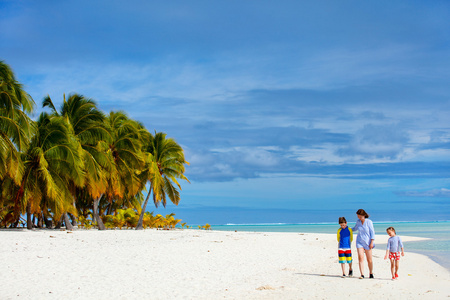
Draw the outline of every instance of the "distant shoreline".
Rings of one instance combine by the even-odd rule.
[[[338,223],[334,222],[326,222],[304,223],[279,223],[275,222],[273,223],[238,223],[216,224],[212,224],[212,226],[261,226],[282,225],[335,225]],[[439,220],[435,221],[380,221],[372,222],[375,224],[392,224],[413,223],[450,223],[450,220]],[[356,223],[349,220],[348,223]]]

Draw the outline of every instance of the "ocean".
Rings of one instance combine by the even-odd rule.
[[[386,228],[390,226],[394,227],[398,236],[411,236],[432,238],[431,240],[414,242],[404,242],[405,253],[409,251],[426,255],[439,264],[450,270],[450,221],[437,221],[435,222],[374,222],[375,234],[386,234]],[[215,230],[232,231],[269,232],[291,232],[314,233],[335,233],[340,225],[336,223],[322,223],[318,224],[240,224],[212,225],[211,229]],[[354,223],[349,222],[348,225],[353,228]]]

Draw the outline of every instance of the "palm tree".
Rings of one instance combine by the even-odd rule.
[[[60,112],[56,109],[50,96],[44,99],[43,106],[51,108],[52,114],[42,113],[37,122],[33,122],[27,114],[33,112],[34,102],[16,79],[10,67],[0,60],[0,219],[3,224],[14,223],[16,227],[21,214],[27,211],[27,226],[31,227],[34,222],[34,217],[38,216],[38,224],[50,217],[57,219],[64,216],[67,228],[71,227],[68,212],[76,217],[78,208],[83,219],[87,219],[89,214],[87,207],[93,207],[92,214],[100,229],[106,229],[100,217],[104,212],[111,214],[117,209],[135,208],[139,216],[140,228],[151,193],[156,207],[161,203],[166,206],[167,196],[176,206],[180,200],[178,179],[188,180],[184,175],[184,164],[189,164],[185,160],[182,148],[172,139],[166,139],[166,133],[155,133],[154,137],[140,123],[130,119],[122,112],[111,112],[107,118],[98,110],[95,102],[77,94],[70,95],[68,99],[64,97]],[[145,201],[142,191],[148,181],[150,188]]]
[[[31,137],[35,129],[35,125],[28,116],[27,113],[31,113],[34,108],[34,102],[30,95],[25,92],[22,85],[17,81],[11,68],[1,60],[0,62],[0,180],[7,176],[13,179],[16,184],[19,184],[23,173],[23,165],[20,158],[20,152],[25,151],[29,143]]]
[[[105,116],[97,107],[95,101],[78,94],[71,94],[67,100],[64,95],[60,113],[58,112],[49,96],[43,99],[43,107],[47,106],[51,108],[54,115],[62,117],[75,137],[81,148],[86,177],[86,187],[79,187],[71,181],[70,186],[74,200],[74,205],[76,205],[77,194],[82,194],[81,189],[86,189],[89,195],[95,198],[99,198],[106,190],[107,183],[106,174],[111,168],[112,161],[106,152],[108,144],[111,139],[109,132],[105,124]],[[72,227],[66,214],[65,213],[66,225],[70,229]]]
[[[113,161],[112,167],[107,180],[107,186],[104,198],[111,203],[115,198],[118,202],[135,197],[142,190],[143,186],[142,181],[139,176],[144,167],[145,162],[142,150],[142,139],[146,131],[140,123],[128,118],[125,112],[110,112],[106,120],[109,128],[112,139],[109,145],[108,154],[112,157]],[[98,215],[97,208],[102,197],[94,199],[94,215],[99,223],[99,229],[101,229],[101,219]]]
[[[20,212],[26,207],[28,218],[27,226],[30,230],[32,227],[30,220],[31,213],[40,213],[43,208],[52,210],[54,218],[58,220],[64,212],[69,211],[76,216],[76,211],[73,207],[68,183],[72,181],[79,186],[83,185],[84,180],[83,167],[83,162],[81,158],[81,153],[77,143],[74,142],[74,138],[63,118],[42,113],[37,122],[37,131],[31,142],[29,147],[23,158],[25,170],[20,185],[16,191],[14,197],[15,206],[21,210],[15,211],[16,223],[20,216]]]
[[[181,187],[177,180],[178,179],[189,181],[184,175],[185,169],[185,164],[189,165],[184,156],[184,152],[181,146],[172,138],[166,138],[166,134],[161,132],[157,133],[155,131],[155,135],[150,135],[146,151],[149,155],[147,167],[147,179],[150,183],[150,188],[147,196],[142,208],[138,224],[136,228],[138,230],[142,229],[143,216],[151,193],[153,192],[153,198],[156,208],[161,202],[165,208],[167,201],[167,197],[177,206],[180,200],[180,193]]]

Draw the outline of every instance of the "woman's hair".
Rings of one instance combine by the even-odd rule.
[[[365,210],[361,209],[360,209],[355,213],[358,215],[364,216],[365,218],[369,218],[369,216]]]
[[[344,218],[346,217],[339,217],[339,224],[346,223],[347,223],[346,219]]]
[[[388,231],[393,231],[396,235],[396,232],[394,228],[393,227],[389,227],[385,230]]]

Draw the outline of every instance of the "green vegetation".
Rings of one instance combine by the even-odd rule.
[[[211,230],[211,225],[207,223],[208,224],[206,224],[202,226],[203,225],[198,225],[198,228],[201,229],[207,230]]]
[[[156,208],[161,202],[165,208],[168,199],[177,206],[180,200],[180,179],[189,182],[184,174],[186,162],[183,151],[173,138],[167,138],[165,133],[160,132],[152,134],[140,123],[131,119],[123,111],[113,111],[106,115],[98,108],[94,100],[75,94],[63,99],[61,110],[56,109],[50,96],[43,98],[43,107],[50,111],[41,113],[36,122],[28,116],[34,109],[35,103],[15,78],[14,73],[8,65],[0,60],[0,226],[5,227],[15,227],[26,223],[28,229],[36,227],[60,227],[63,222],[69,231],[75,225],[86,228],[96,227],[101,230],[108,228],[173,228],[182,221],[170,214],[165,217],[144,211],[151,194]],[[184,222],[182,227],[189,228]],[[151,186],[147,192],[146,185]]]

